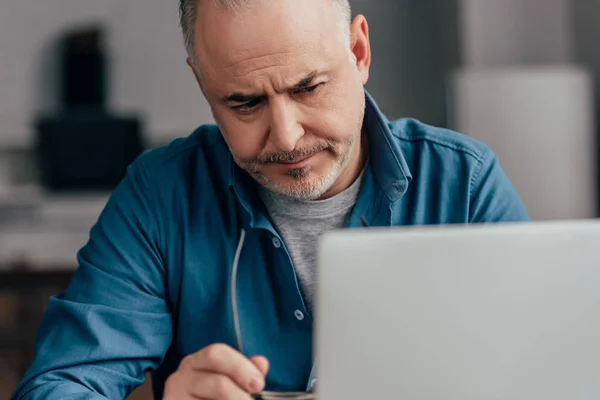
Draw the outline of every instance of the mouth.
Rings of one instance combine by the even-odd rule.
[[[291,160],[278,162],[277,164],[281,166],[286,169],[298,169],[306,167],[309,163],[309,162],[317,153],[313,153],[311,154],[299,157],[296,158]]]

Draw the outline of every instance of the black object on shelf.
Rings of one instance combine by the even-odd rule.
[[[94,108],[105,108],[106,102],[106,58],[103,51],[103,37],[101,29],[93,27],[87,30],[77,32],[66,35],[61,46],[62,50],[61,71],[61,99],[65,108],[70,109],[83,107]]]
[[[61,41],[59,85],[60,91],[60,110],[56,113],[39,117],[36,123],[36,147],[41,174],[42,182],[46,188],[57,191],[103,191],[113,189],[125,175],[127,167],[143,152],[141,122],[137,116],[123,116],[115,115],[106,109],[107,87],[107,58],[104,53],[102,29],[95,27],[68,33]]]
[[[46,187],[53,190],[84,191],[109,190],[115,187],[125,175],[127,167],[136,159],[143,150],[140,135],[140,122],[136,117],[117,117],[102,113],[79,111],[41,119],[37,125],[38,138],[37,149],[42,180]]]

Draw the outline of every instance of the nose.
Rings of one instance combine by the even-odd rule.
[[[297,109],[291,100],[283,98],[279,98],[270,102],[271,124],[270,126],[269,139],[274,146],[281,152],[292,152],[296,147],[298,142],[304,135],[304,129],[299,122],[297,114]]]

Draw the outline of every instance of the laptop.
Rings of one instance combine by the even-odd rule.
[[[394,399],[407,400],[589,400],[600,398],[600,221],[562,221],[548,222],[379,229],[358,229],[332,232],[321,240],[318,255],[319,281],[317,294],[315,351],[318,365],[317,397],[322,400]]]

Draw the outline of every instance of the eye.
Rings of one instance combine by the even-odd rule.
[[[249,101],[245,103],[235,106],[232,107],[234,110],[242,112],[247,112],[251,111],[261,104],[262,103],[262,99],[258,98]]]
[[[315,91],[318,87],[322,85],[321,83],[319,84],[303,88],[300,88],[294,91],[295,94],[302,94],[309,93]]]

